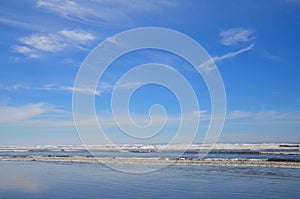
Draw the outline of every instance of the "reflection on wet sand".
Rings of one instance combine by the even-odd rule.
[[[34,170],[34,168],[30,167],[26,167],[19,165],[14,166],[16,167],[3,167],[3,164],[0,171],[0,190],[7,190],[24,192],[33,193],[38,193],[42,191],[47,187],[43,185],[43,180],[39,178]],[[16,169],[17,166],[22,167],[22,170]]]

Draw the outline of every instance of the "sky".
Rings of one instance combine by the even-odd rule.
[[[195,115],[200,115],[200,122],[194,142],[202,142],[209,125],[212,107],[210,95],[204,80],[190,63],[173,53],[155,49],[145,49],[134,51],[120,57],[112,63],[102,76],[96,90],[76,90],[72,88],[81,65],[92,50],[101,42],[120,32],[136,28],[149,27],[167,28],[185,34],[199,43],[213,59],[221,75],[226,93],[226,120],[218,142],[300,142],[300,136],[300,39],[300,0],[248,1],[221,0],[179,1],[147,1],[139,0],[125,1],[89,0],[85,1],[65,0],[21,0],[1,1],[0,6],[1,51],[0,56],[0,145],[80,144],[80,135],[100,131],[91,125],[89,119],[82,121],[86,131],[78,133],[75,127],[72,110],[72,92],[95,94],[95,108],[96,116],[106,135],[114,143],[168,143],[175,135],[181,116],[192,122]],[[178,99],[168,88],[153,84],[141,85],[142,79],[118,85],[118,89],[123,91],[134,87],[141,86],[133,95],[129,103],[130,113],[135,123],[142,126],[149,124],[149,108],[155,104],[162,104],[168,116],[165,126],[160,134],[148,139],[133,139],[116,127],[112,118],[111,103],[114,87],[121,77],[136,66],[148,63],[158,63],[170,66],[184,76],[190,83],[197,97],[199,108],[181,114]],[[153,114],[152,123],[159,126],[165,113]],[[133,125],[120,115],[120,119],[129,129]],[[187,130],[181,140],[193,135]]]

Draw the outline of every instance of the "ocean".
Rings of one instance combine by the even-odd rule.
[[[39,146],[26,147],[20,146],[0,146],[0,198],[255,198],[259,197],[266,198],[295,198],[300,196],[300,156],[299,145],[287,143],[264,143],[262,144],[218,144],[204,157],[200,154],[208,147],[195,144],[185,151],[180,150],[185,146],[143,145],[93,146],[94,152],[89,152],[81,145]]]

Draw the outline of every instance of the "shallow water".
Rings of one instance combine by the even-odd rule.
[[[300,174],[299,169],[290,169],[247,167],[228,167],[208,166],[172,165],[152,173],[140,174],[133,174],[118,172],[98,163],[76,163],[30,162],[0,161],[0,198],[168,198],[198,198],[202,197],[209,198],[256,198],[257,196],[265,198],[294,198],[300,195]]]

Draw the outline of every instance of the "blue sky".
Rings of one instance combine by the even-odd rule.
[[[300,48],[299,44],[300,26],[300,0],[255,1],[137,1],[108,1],[104,0],[86,1],[59,0],[51,1],[35,0],[13,1],[0,2],[1,53],[0,58],[1,68],[0,91],[0,145],[57,144],[72,144],[80,143],[72,117],[72,95],[74,80],[81,64],[90,51],[105,39],[125,30],[142,27],[160,27],[172,29],[184,33],[201,44],[215,61],[223,79],[227,97],[227,117],[219,142],[300,142],[300,116]],[[130,53],[117,59],[106,72],[95,93],[97,117],[103,124],[108,136],[116,142],[139,142],[123,135],[119,130],[111,125],[110,100],[113,87],[120,77],[134,66],[146,63],[155,62],[170,65],[186,77],[193,87],[199,100],[199,110],[194,110],[189,114],[202,113],[199,131],[195,141],[200,142],[208,125],[211,108],[209,93],[204,82],[189,63],[171,53],[149,49]],[[150,142],[167,142],[174,134],[180,114],[177,99],[166,89],[153,85],[143,86],[133,97],[130,106],[133,117],[141,124],[147,123],[148,108],[157,103],[164,105],[170,119],[161,135]],[[133,85],[123,85],[123,90]],[[153,120],[159,122],[159,115]]]

